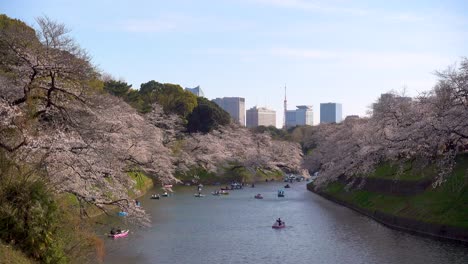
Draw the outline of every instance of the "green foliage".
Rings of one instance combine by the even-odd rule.
[[[136,182],[135,188],[139,190],[140,191],[144,191],[148,189],[152,186],[153,186],[153,180],[143,172],[137,170],[133,170],[126,173]]]
[[[143,99],[147,104],[151,104],[155,102],[159,103],[163,108],[166,113],[173,113],[177,114],[182,117],[187,117],[197,105],[197,96],[196,96],[190,92],[184,90],[181,86],[174,84],[167,83],[163,84],[153,80],[146,83],[141,84],[139,92]]]
[[[424,166],[423,168],[419,168],[410,162],[406,162],[403,167],[401,173],[399,173],[399,166],[386,162],[377,167],[374,172],[365,176],[372,178],[395,179],[409,181],[415,181],[422,180],[428,178],[432,178],[436,173],[436,167],[434,164],[429,166]]]
[[[59,222],[60,217],[58,208],[53,196],[48,190],[45,182],[39,178],[29,174],[25,175],[21,173],[20,167],[12,163],[0,152],[0,169],[2,173],[0,180],[0,239],[6,242],[15,244],[27,254],[44,263],[66,263],[66,259],[61,241],[55,237]]]
[[[282,140],[291,140],[291,137],[287,130],[279,129],[274,126],[267,126],[269,127],[263,126],[259,126],[251,129],[254,133],[268,133],[273,139]]]
[[[336,182],[330,183],[324,191],[334,197],[348,202],[368,210],[378,210],[387,213],[403,217],[416,219],[425,222],[468,228],[468,187],[468,177],[467,173],[468,167],[468,155],[457,157],[457,165],[452,173],[445,183],[436,188],[430,188],[420,194],[412,196],[396,196],[377,193],[361,190],[354,190],[346,191],[343,184]],[[385,165],[379,170],[383,171],[387,171],[389,167]]]
[[[230,115],[215,103],[208,100],[208,99],[201,97],[197,97],[198,106],[193,109],[192,113],[188,116],[187,131],[191,133],[200,132],[207,133],[221,126],[226,125],[230,123]]]
[[[125,82],[112,80],[106,82],[103,88],[111,94],[122,98],[133,107],[142,113],[146,113],[152,110],[152,104],[157,103],[161,105],[166,113],[174,113],[184,118],[188,116],[197,105],[197,97],[193,94],[184,90],[181,86],[168,83],[162,84],[153,80],[146,83],[141,84],[140,90],[131,89],[131,85],[129,85]]]
[[[34,167],[16,164],[6,157],[5,153],[0,150],[0,240],[23,252],[27,256],[42,263],[67,263],[72,260],[79,262],[96,258],[96,252],[103,252],[102,242],[95,236],[87,223],[83,222],[80,216],[77,197],[71,194],[62,194],[58,197],[48,188],[48,184],[43,180],[41,171]],[[12,263],[30,263],[22,260],[21,254],[17,254],[11,250],[7,250],[11,254]],[[1,264],[3,259],[0,258]]]
[[[198,183],[207,184],[213,184],[219,182],[227,182],[226,179],[217,176],[215,173],[207,171],[207,170],[201,167],[191,167],[189,171],[182,173],[177,171],[175,177],[184,182],[191,182],[196,176],[196,179]]]
[[[111,80],[104,83],[104,90],[105,90],[111,94],[120,97],[125,97],[129,92],[131,88],[131,85],[128,85],[126,82]]]
[[[5,245],[2,243],[0,243],[0,263],[7,264],[30,264],[34,262],[28,258],[22,252],[17,250],[10,245]]]

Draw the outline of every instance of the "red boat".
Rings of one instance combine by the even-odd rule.
[[[279,229],[284,228],[286,227],[285,222],[282,222],[281,226],[280,224],[279,226],[278,222],[275,222],[272,226],[273,229]]]
[[[109,234],[109,237],[111,237],[115,239],[117,238],[126,237],[128,235],[129,231],[130,230],[123,230],[123,231],[117,234]]]

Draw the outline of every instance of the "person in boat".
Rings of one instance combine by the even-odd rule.
[[[282,221],[279,217],[276,221],[278,224],[278,226],[281,226],[282,225]]]
[[[116,230],[113,226],[110,232],[111,235],[115,235],[116,234]]]

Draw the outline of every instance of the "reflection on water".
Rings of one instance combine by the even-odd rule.
[[[133,227],[129,237],[116,240],[106,239],[106,263],[252,263],[413,263],[468,263],[468,247],[457,244],[437,241],[432,239],[415,236],[389,229],[351,210],[328,201],[306,190],[305,183],[294,183],[287,189],[285,198],[276,198],[276,191],[283,186],[282,182],[259,184],[254,188],[247,187],[242,190],[231,191],[229,195],[215,196],[210,195],[216,187],[207,187],[202,191],[208,196],[201,198],[194,197],[195,187],[176,187],[174,196],[157,200],[150,199],[152,191],[139,199],[152,218],[154,224],[149,228],[141,228]],[[287,223],[287,229],[275,230],[270,227],[279,216]],[[256,193],[262,193],[264,200],[254,199]]]

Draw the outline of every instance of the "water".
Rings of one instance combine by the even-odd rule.
[[[149,200],[150,194],[162,191],[156,190],[139,199],[144,207],[152,215],[153,225],[149,228],[141,228],[131,227],[131,234],[126,238],[114,240],[106,239],[107,256],[104,263],[182,263],[224,263],[285,263],[409,263],[413,264],[418,263],[468,263],[468,246],[416,236],[389,229],[351,210],[328,201],[306,190],[305,182],[290,184],[292,188],[286,190],[286,198],[276,198],[276,191],[285,184],[279,182],[259,184],[254,188],[231,191],[227,196],[212,196],[211,193],[216,187],[206,187],[203,191],[207,197],[194,198],[195,187],[182,187],[177,189],[174,196],[157,200]],[[287,228],[276,231],[270,227],[279,216],[287,224]],[[265,199],[259,200],[253,198],[256,193],[262,193]]]

